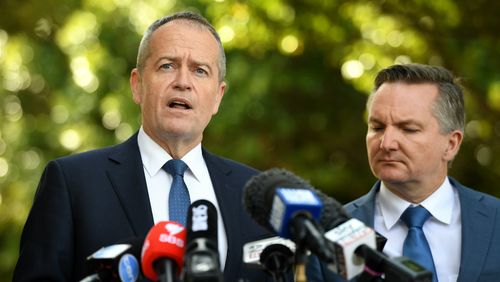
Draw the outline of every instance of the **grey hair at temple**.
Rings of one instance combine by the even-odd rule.
[[[465,123],[465,110],[463,92],[458,79],[456,79],[450,71],[442,67],[419,64],[405,64],[401,65],[394,65],[380,71],[375,78],[374,88],[367,102],[368,110],[374,95],[378,89],[383,83],[400,82],[411,84],[428,83],[435,84],[438,88],[439,93],[432,110],[434,115],[438,121],[442,133],[448,133],[457,130],[464,131]]]

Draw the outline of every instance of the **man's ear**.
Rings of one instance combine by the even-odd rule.
[[[141,79],[139,69],[135,68],[131,71],[130,80],[130,85],[133,97],[133,101],[137,104],[140,105],[142,101],[142,97],[141,95],[142,93],[140,87],[141,89]]]
[[[452,161],[458,152],[460,148],[463,138],[463,132],[459,130],[455,130],[449,134],[448,142],[444,157],[446,161]]]
[[[221,83],[220,81],[218,88],[217,93],[215,97],[213,112],[212,114],[214,115],[217,113],[223,97],[225,93],[226,85],[226,84],[223,80]]]

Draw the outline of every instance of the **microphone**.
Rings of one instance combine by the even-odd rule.
[[[221,270],[218,249],[217,224],[218,222],[217,211],[214,205],[210,202],[206,200],[197,200],[190,205],[187,217],[187,239],[186,248],[184,256],[184,271],[183,282],[222,282],[223,278]]]
[[[325,237],[332,243],[331,246],[335,255],[335,263],[328,263],[329,269],[340,275],[345,279],[349,280],[361,274],[357,281],[372,281],[377,279],[384,275],[386,281],[411,282],[415,282],[432,281],[432,273],[409,259],[405,257],[390,258],[378,250],[383,249],[386,239],[357,219],[353,218],[348,214],[340,203],[319,191],[315,190],[317,195],[321,200],[325,208],[326,212],[322,213],[320,220],[321,226],[326,230]]]
[[[144,275],[149,279],[154,281],[169,282],[176,281],[176,277],[181,273],[183,262],[183,256],[186,238],[186,231],[184,227],[178,223],[173,221],[162,221],[153,226],[148,233],[144,242],[142,253],[142,259],[141,264]]]
[[[253,267],[262,268],[273,276],[274,281],[285,281],[285,274],[290,268],[294,261],[295,244],[291,241],[278,236],[246,243],[243,247],[243,261],[245,264]]]
[[[91,270],[92,274],[81,280],[81,282],[100,281],[119,281],[130,282],[137,281],[140,271],[138,260],[143,243],[143,239],[135,237],[124,240],[120,244],[116,244],[104,247],[95,252],[88,257],[86,261],[87,267]]]
[[[319,199],[311,189],[309,184],[286,170],[278,169],[271,169],[252,177],[246,184],[244,188],[244,206],[253,219],[262,226],[284,238],[289,238],[297,244],[297,249],[299,250],[305,247],[326,261],[333,262],[333,255],[328,247],[322,231],[314,219],[319,219],[323,206]]]
[[[289,238],[296,243],[295,268],[295,279],[299,282],[306,281],[305,266],[307,259],[306,250],[310,251],[326,262],[333,262],[334,257],[323,234],[323,230],[317,223],[322,210],[322,204],[311,189],[309,184],[286,170],[272,169],[254,176],[247,182],[244,188],[244,197],[243,201],[247,211],[255,221],[267,229],[285,238]]]

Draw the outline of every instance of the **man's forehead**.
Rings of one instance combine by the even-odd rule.
[[[199,28],[199,25],[168,23],[156,30],[152,35],[152,44],[156,48],[162,49],[173,47],[181,47],[193,50],[198,50],[202,53],[210,53],[211,51],[217,54],[219,49],[219,46],[216,40],[207,28]]]

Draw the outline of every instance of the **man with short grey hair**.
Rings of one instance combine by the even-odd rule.
[[[185,224],[188,204],[200,199],[209,200],[217,209],[218,250],[224,281],[272,281],[271,277],[262,270],[248,268],[242,263],[243,244],[270,236],[267,232],[257,225],[244,210],[242,204],[242,190],[247,180],[259,172],[255,168],[211,154],[201,144],[204,131],[213,116],[218,112],[226,87],[224,79],[226,70],[224,51],[218,34],[206,19],[195,13],[181,12],[158,20],[149,27],[140,44],[136,67],[131,71],[130,80],[133,101],[141,108],[142,125],[137,133],[121,144],[57,159],[49,162],[43,174],[21,238],[20,255],[14,274],[14,281],[77,281],[90,274],[85,265],[86,258],[101,247],[117,244],[129,238],[144,238],[154,224],[168,220]]]

